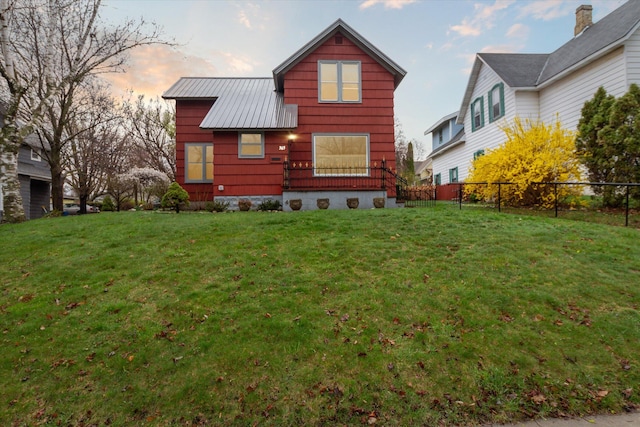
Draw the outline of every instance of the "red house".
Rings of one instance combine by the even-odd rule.
[[[318,199],[327,199],[331,209],[347,208],[347,199],[358,199],[360,208],[369,208],[382,201],[388,207],[396,206],[396,189],[394,135],[394,91],[406,74],[404,70],[344,22],[338,20],[273,70],[273,78],[180,78],[162,97],[176,100],[176,152],[178,182],[188,191],[192,202],[220,201],[229,202],[232,209],[237,209],[239,200],[248,199],[255,206],[266,200],[279,200],[286,211],[301,203],[302,209],[318,209]]]

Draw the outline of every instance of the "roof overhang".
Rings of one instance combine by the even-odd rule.
[[[444,123],[456,117],[457,117],[458,113],[457,111],[447,115],[442,118],[428,129],[424,132],[424,135],[427,135],[432,132],[439,127]]]
[[[292,68],[317,48],[332,37],[339,33],[350,40],[369,55],[394,76],[394,87],[398,86],[406,74],[406,71],[343,21],[339,19],[302,47],[286,60],[273,70],[273,75],[275,86],[277,91],[283,91],[284,75]]]

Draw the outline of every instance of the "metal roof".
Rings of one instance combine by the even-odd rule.
[[[215,102],[199,126],[203,129],[221,130],[259,129],[263,130],[292,129],[297,128],[297,105],[285,104],[283,95],[274,91],[272,78],[193,78],[183,77],[162,95],[164,99],[211,99]]]
[[[276,90],[281,91],[283,90],[284,75],[294,66],[330,38],[339,33],[346,37],[359,47],[386,69],[394,76],[394,83],[396,88],[407,73],[406,71],[343,21],[339,19],[331,25],[273,70],[273,75],[276,86]]]

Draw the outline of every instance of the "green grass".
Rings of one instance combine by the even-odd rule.
[[[273,213],[182,214],[131,212],[45,219],[0,227],[0,346],[0,425],[346,425],[374,423],[381,425],[463,425],[578,414],[619,412],[640,404],[640,232],[636,229],[541,217],[503,214],[442,204],[435,208]]]

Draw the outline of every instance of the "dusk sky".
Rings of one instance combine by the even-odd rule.
[[[162,46],[140,48],[132,52],[128,73],[108,76],[115,89],[129,89],[152,98],[158,97],[181,77],[272,77],[272,70],[336,20],[340,18],[408,72],[395,93],[395,112],[408,139],[416,139],[423,147],[422,158],[430,151],[431,139],[423,132],[441,118],[459,109],[476,52],[551,53],[573,37],[576,8],[582,4],[592,4],[594,23],[622,4],[625,0],[383,0],[348,0],[344,1],[314,0],[231,1],[215,0],[106,0],[103,7],[102,18],[108,23],[118,23],[127,18],[142,18],[162,26],[166,38],[173,40],[180,45],[172,49]]]

